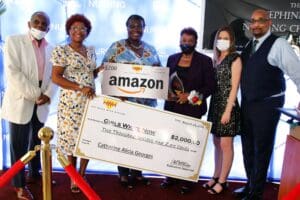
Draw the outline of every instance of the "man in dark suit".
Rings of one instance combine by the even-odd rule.
[[[276,108],[282,107],[284,103],[284,93],[286,88],[285,84],[284,73],[287,73],[295,83],[299,93],[300,89],[300,64],[299,59],[287,41],[270,33],[270,28],[272,23],[270,19],[267,11],[259,9],[254,11],[251,17],[250,29],[254,37],[252,41],[246,47],[242,53],[242,57],[243,67],[241,81],[242,105],[241,103],[242,117],[242,122],[243,128],[241,136],[245,169],[248,180],[246,186],[233,191],[235,195],[245,200],[260,200],[263,196],[264,185],[266,181],[268,167],[272,153],[274,144],[276,129],[280,117],[280,113]]]

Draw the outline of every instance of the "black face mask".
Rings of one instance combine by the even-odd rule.
[[[186,54],[190,54],[194,52],[196,45],[181,44],[180,43],[180,47],[183,53]]]

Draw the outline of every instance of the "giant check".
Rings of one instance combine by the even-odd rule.
[[[87,103],[75,150],[75,155],[89,159],[95,159],[110,162],[122,166],[135,169],[151,171],[155,173],[186,180],[194,181],[198,180],[200,168],[211,127],[211,123],[186,116],[165,111],[161,111],[153,108],[129,102],[123,102],[117,99],[105,96],[98,96]]]
[[[104,63],[104,67],[103,76],[101,83],[102,94],[113,96],[138,97],[142,98],[167,99],[168,95],[169,69],[170,68],[164,67],[156,67],[150,66],[129,64],[115,63]]]

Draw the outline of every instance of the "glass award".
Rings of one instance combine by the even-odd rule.
[[[184,93],[184,87],[182,81],[177,74],[177,72],[175,72],[170,76],[169,83],[169,95],[168,100],[173,101],[177,101],[177,94]]]

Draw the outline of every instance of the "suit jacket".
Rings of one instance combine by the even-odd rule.
[[[1,117],[11,122],[18,124],[26,124],[31,120],[33,113],[35,102],[42,93],[46,95],[51,99],[56,91],[56,87],[51,80],[52,65],[50,62],[50,58],[52,50],[52,47],[48,44],[45,49],[45,65],[43,78],[41,87],[39,87],[38,68],[33,45],[30,37],[27,33],[26,35],[21,35],[9,36],[6,40],[4,47],[4,66],[7,86],[5,92],[3,101]],[[44,123],[47,118],[49,110],[49,103],[37,107],[37,115],[40,122]]]
[[[180,104],[173,101],[166,101],[165,105],[165,109],[174,112],[194,117],[199,118],[206,113],[207,107],[206,98],[210,96],[213,92],[215,88],[216,83],[215,81],[213,67],[211,58],[195,51],[194,53],[188,73],[189,80],[183,83],[185,92],[189,93],[190,91],[195,90],[204,96],[203,97],[202,103],[200,106],[192,105],[188,103]],[[183,53],[179,53],[171,55],[168,59],[167,65],[170,69],[170,75],[174,73],[181,57]]]

